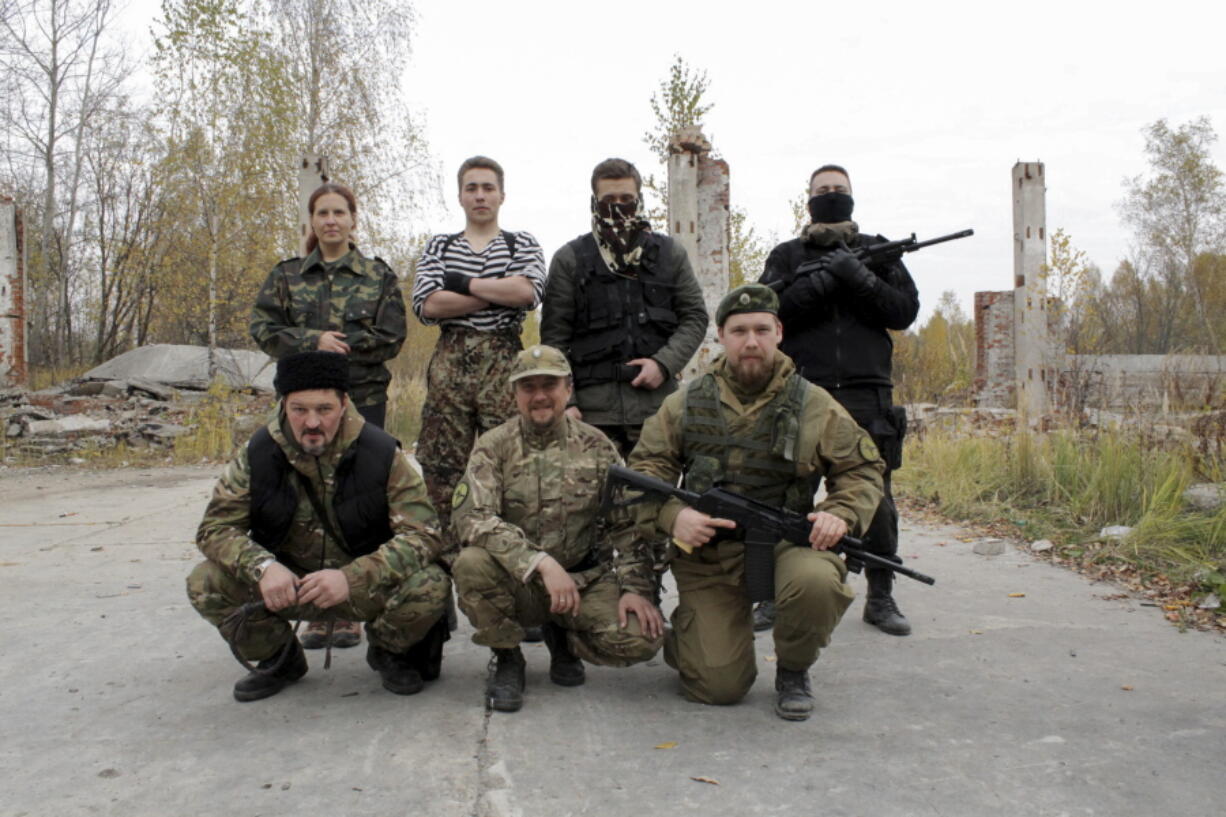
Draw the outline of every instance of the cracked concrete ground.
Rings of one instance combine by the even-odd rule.
[[[686,703],[662,660],[622,671],[589,666],[587,686],[568,690],[548,682],[546,648],[530,644],[527,701],[519,714],[486,713],[481,702],[488,652],[469,643],[466,622],[448,645],[442,678],[414,697],[386,693],[364,663],[364,648],[336,652],[329,672],[316,652],[306,679],[268,701],[237,705],[229,691],[242,672],[216,633],[188,607],[182,581],[198,557],[191,541],[217,468],[106,471],[0,471],[0,581],[6,625],[0,680],[0,815],[622,815],[630,813],[728,815],[1139,815],[1220,811],[1222,758],[1226,755],[1226,639],[1210,633],[1180,633],[1136,600],[1101,598],[1119,592],[1009,550],[994,558],[976,556],[957,530],[905,524],[903,552],[909,563],[939,579],[933,589],[902,579],[897,596],[916,627],[912,638],[886,637],[860,622],[858,600],[812,673],[819,711],[805,723],[786,723],[773,716],[773,654],[769,635],[758,635],[760,677],[744,703],[719,709]]]

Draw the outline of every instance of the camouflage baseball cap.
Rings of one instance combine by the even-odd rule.
[[[559,350],[553,347],[545,345],[534,345],[518,353],[512,373],[507,381],[513,383],[522,378],[538,375],[544,375],[566,377],[571,375],[571,368],[564,354]]]
[[[738,287],[730,291],[719,303],[716,313],[716,327],[721,327],[727,318],[732,314],[755,312],[767,312],[777,316],[779,308],[778,296],[770,287],[756,283],[750,283]]]

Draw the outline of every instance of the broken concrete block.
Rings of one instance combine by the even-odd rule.
[[[172,399],[174,395],[173,389],[144,378],[128,378],[127,383],[133,392],[140,393],[161,401],[168,401]]]
[[[1099,536],[1102,540],[1109,542],[1118,542],[1122,541],[1130,534],[1133,529],[1129,526],[1107,526],[1101,529]]]
[[[1042,540],[1037,540],[1031,543],[1030,548],[1032,552],[1043,552],[1051,550],[1054,546],[1054,543],[1046,539],[1040,539]]]
[[[138,432],[145,437],[160,442],[168,442],[191,431],[189,427],[171,424],[151,423],[144,423],[137,428]]]
[[[1211,512],[1215,511],[1226,502],[1226,491],[1221,483],[1201,483],[1190,486],[1183,494],[1183,499],[1186,504],[1200,511]]]
[[[110,420],[93,418],[83,415],[68,415],[55,420],[37,420],[29,422],[28,429],[30,436],[60,436],[79,433],[104,433],[110,431],[111,425]]]

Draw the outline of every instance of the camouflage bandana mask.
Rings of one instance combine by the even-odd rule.
[[[819,247],[836,246],[839,242],[850,244],[858,236],[858,226],[855,220],[835,223],[811,223],[802,228],[801,237],[807,242]]]
[[[593,196],[591,200],[592,218],[592,233],[604,262],[612,272],[624,272],[640,262],[643,249],[643,234],[650,230],[650,222],[641,216],[642,200],[625,204],[598,201]]]

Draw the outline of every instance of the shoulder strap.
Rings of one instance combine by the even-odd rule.
[[[514,259],[516,248],[516,233],[502,229],[501,234],[507,246],[509,254],[508,262]]]
[[[446,255],[450,247],[454,241],[464,234],[462,231],[447,236],[439,253],[440,260],[442,260],[446,265]]]

